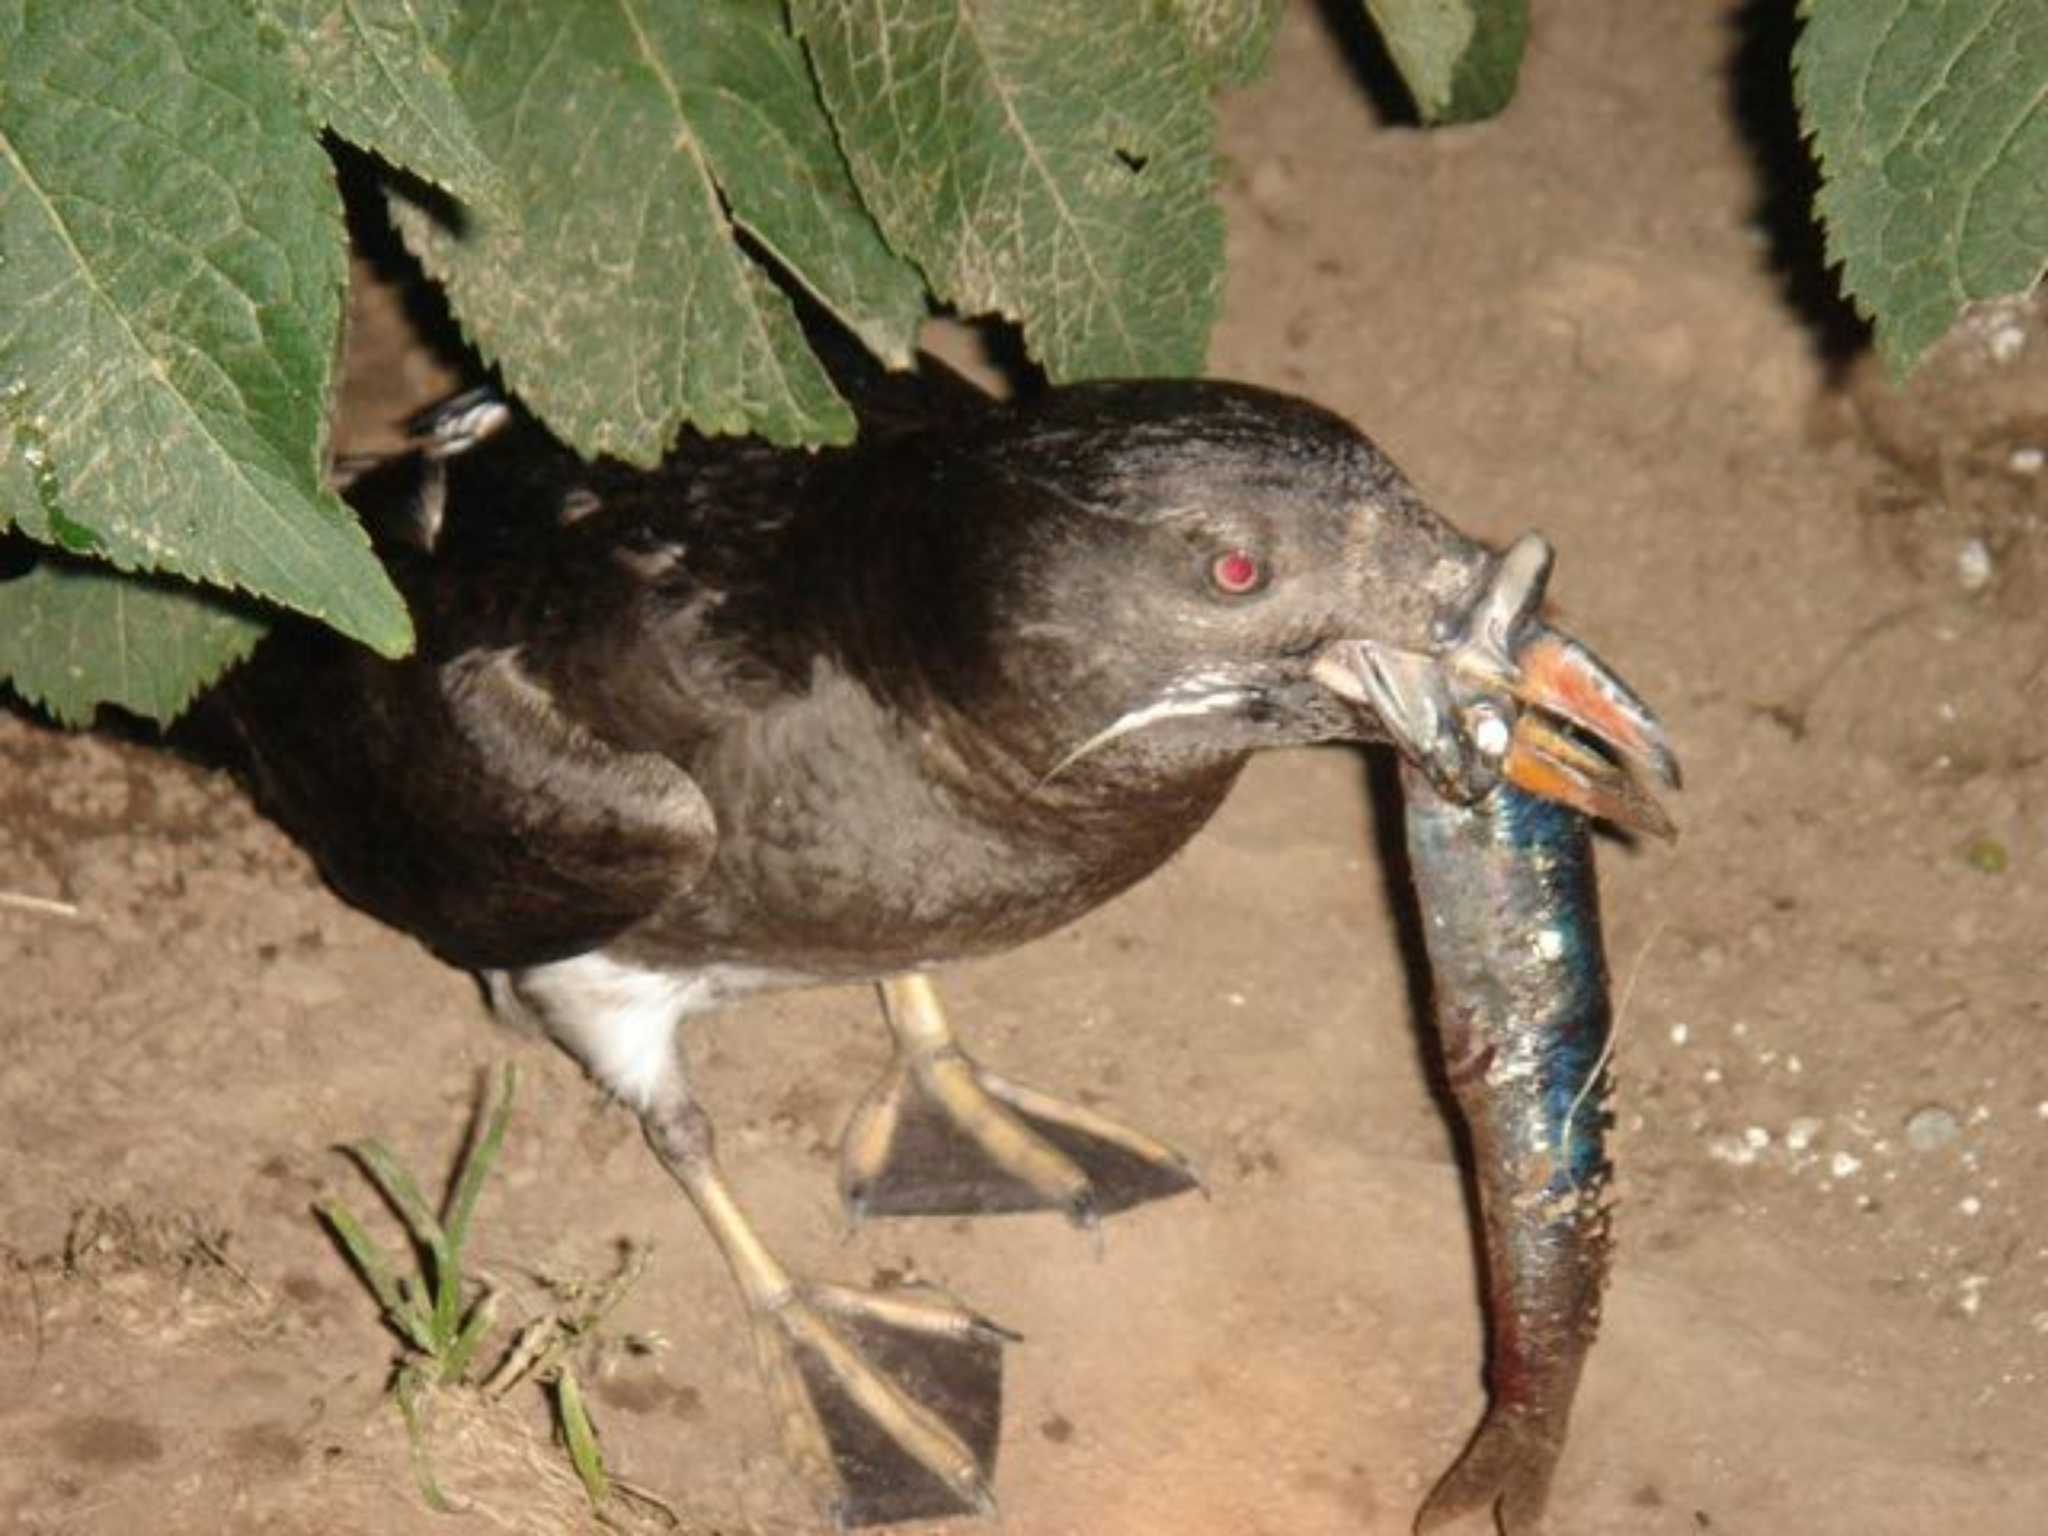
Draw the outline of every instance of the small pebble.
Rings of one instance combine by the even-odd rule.
[[[1954,1113],[1941,1105],[1929,1104],[1914,1111],[1905,1121],[1905,1136],[1910,1146],[1916,1151],[1924,1153],[1934,1151],[1955,1140],[1960,1133],[1960,1126]]]
[[[2013,448],[2007,464],[2012,472],[2026,476],[2039,475],[2044,467],[2048,467],[2048,453],[2039,447],[2030,445]]]
[[[1982,1201],[1976,1196],[1964,1196],[1958,1203],[1958,1209],[1962,1215],[1973,1217],[1979,1215],[1982,1209]]]
[[[1822,1120],[1812,1117],[1799,1117],[1790,1122],[1785,1133],[1785,1143],[1789,1151],[1797,1153],[1805,1152],[1812,1146],[1824,1126]]]
[[[1744,1138],[1731,1134],[1726,1134],[1709,1139],[1707,1145],[1708,1155],[1718,1161],[1737,1167],[1750,1166],[1757,1161],[1758,1149]]]
[[[1670,1040],[1673,1045],[1682,1047],[1689,1041],[1689,1026],[1681,1022],[1672,1025],[1670,1031]],[[2048,1101],[2044,1101],[2039,1107],[2043,1118],[2048,1118]]]
[[[1830,1172],[1835,1179],[1846,1179],[1860,1171],[1863,1165],[1861,1159],[1845,1151],[1837,1151],[1830,1160]]]
[[[1986,542],[1980,537],[1972,536],[1959,547],[1956,559],[1957,578],[1963,590],[1973,592],[1981,590],[1991,581],[1993,573],[1993,558]]]
[[[1959,1304],[1965,1315],[1975,1316],[1981,1308],[1983,1290],[1989,1283],[1988,1277],[1980,1275],[1965,1275],[1959,1282],[1960,1297]]]

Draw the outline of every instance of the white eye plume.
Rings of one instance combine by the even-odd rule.
[[[1256,692],[1237,674],[1223,669],[1192,673],[1174,681],[1156,697],[1122,715],[1063,755],[1040,781],[1041,786],[1109,743],[1165,720],[1210,715],[1236,709],[1252,699]]]

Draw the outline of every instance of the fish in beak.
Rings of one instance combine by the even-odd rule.
[[[1546,625],[1538,616],[1553,557],[1547,541],[1531,533],[1497,558],[1477,598],[1426,653],[1368,640],[1341,640],[1323,648],[1311,674],[1334,693],[1374,710],[1400,750],[1450,799],[1470,803],[1504,779],[1525,791],[1625,829],[1671,839],[1676,829],[1646,780],[1675,790],[1681,784],[1678,764],[1659,721],[1615,673],[1578,642]]]

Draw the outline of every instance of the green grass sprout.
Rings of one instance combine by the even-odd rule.
[[[495,1321],[496,1295],[466,1281],[464,1256],[480,1192],[501,1151],[516,1090],[516,1070],[508,1064],[494,1103],[487,1080],[478,1106],[473,1133],[440,1212],[431,1207],[412,1174],[382,1142],[368,1138],[345,1149],[402,1221],[411,1240],[413,1269],[403,1273],[346,1204],[337,1199],[317,1202],[316,1209],[379,1304],[384,1318],[406,1347],[393,1375],[391,1390],[406,1424],[417,1483],[430,1507],[446,1512],[456,1509],[435,1480],[426,1446],[424,1399],[430,1389],[465,1385],[479,1347]]]

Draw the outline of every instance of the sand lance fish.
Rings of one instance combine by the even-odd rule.
[[[1549,565],[1549,549],[1532,537],[1511,550],[1468,624],[1452,636],[1435,701],[1445,723],[1437,753],[1403,761],[1406,843],[1432,972],[1433,1014],[1446,1078],[1466,1124],[1477,1181],[1484,1254],[1490,1405],[1471,1441],[1423,1504],[1415,1528],[1424,1533],[1474,1511],[1490,1510],[1507,1536],[1533,1536],[1541,1522],[1582,1368],[1595,1336],[1610,1255],[1608,1051],[1611,1014],[1590,833],[1591,817],[1667,837],[1672,825],[1632,772],[1584,738],[1619,748],[1657,779],[1676,787],[1678,768],[1652,716],[1606,669],[1588,667],[1533,617]],[[1557,685],[1558,669],[1603,682],[1597,691]]]

